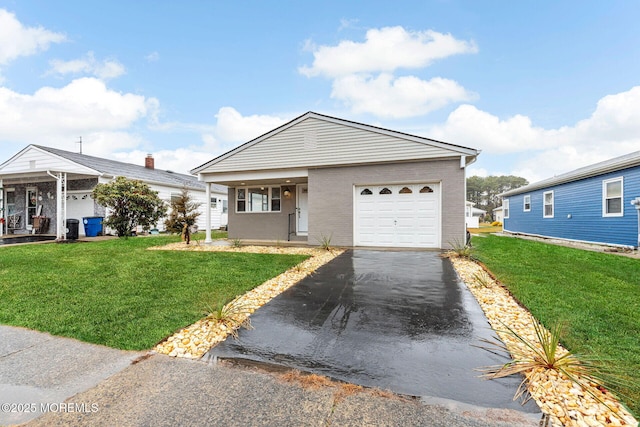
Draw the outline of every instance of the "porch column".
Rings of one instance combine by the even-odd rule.
[[[204,244],[212,244],[211,231],[211,184],[206,181],[206,202],[205,215],[206,221],[205,232],[206,234]]]
[[[63,197],[61,173],[58,173],[58,177],[56,179],[56,240],[60,241],[65,239],[64,235],[65,227],[63,216]]]
[[[4,234],[4,229],[6,222],[7,224],[6,209],[6,203],[4,199],[5,195],[2,178],[0,178],[0,217],[4,220],[0,225],[0,236],[1,238]]]

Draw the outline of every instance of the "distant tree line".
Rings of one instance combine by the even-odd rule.
[[[467,200],[475,203],[475,207],[486,211],[487,216],[493,219],[493,209],[502,205],[502,200],[498,195],[504,192],[527,185],[528,181],[524,178],[510,175],[511,176],[492,176],[484,177],[474,176],[467,178]]]

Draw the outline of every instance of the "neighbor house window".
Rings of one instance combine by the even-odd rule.
[[[236,190],[237,212],[280,212],[280,198],[281,191],[280,187],[248,187],[246,188],[239,188]]]
[[[211,209],[217,209],[217,201],[218,201],[216,197],[211,197],[210,201],[211,205]]]
[[[623,177],[603,181],[603,216],[623,216]]]
[[[222,213],[227,213],[228,211],[228,200],[224,199],[222,201]]]
[[[524,199],[523,207],[523,211],[525,212],[529,212],[531,209],[531,196],[529,195],[525,195],[523,201]]]
[[[508,199],[503,199],[503,218],[505,219],[509,218],[509,204],[510,200]]]
[[[544,208],[543,218],[553,218],[554,216],[554,193],[553,191],[543,192]]]

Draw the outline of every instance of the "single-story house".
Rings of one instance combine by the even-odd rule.
[[[503,223],[504,219],[503,211],[503,207],[502,206],[496,207],[498,208],[493,209],[493,215],[494,221],[498,221],[497,222]]]
[[[633,153],[595,164],[503,193],[504,230],[508,232],[627,247],[638,246],[639,235],[638,224],[638,205],[636,201],[640,195],[640,150]]]
[[[475,203],[470,201],[465,201],[465,222],[467,228],[479,228],[479,218],[487,213],[485,211],[475,207]]]
[[[478,150],[312,112],[308,112],[192,170],[203,182],[229,186],[229,212],[228,232],[230,238],[253,240],[292,241],[316,245],[325,239],[336,246],[441,248],[465,240],[465,169],[479,154]]]
[[[76,219],[80,220],[79,234],[84,236],[83,217],[106,216],[105,208],[94,202],[91,195],[92,191],[98,183],[107,183],[119,176],[143,181],[163,199],[169,202],[172,197],[178,196],[183,188],[187,188],[194,200],[202,203],[200,208],[202,213],[198,219],[198,228],[219,228],[226,225],[227,209],[227,188],[214,184],[206,185],[194,176],[156,169],[153,157],[149,154],[141,166],[38,145],[29,145],[0,165],[0,217],[4,223],[0,230],[0,236],[5,233],[31,233],[35,231],[54,234],[61,240],[66,238],[66,219]],[[163,230],[163,220],[156,227]]]

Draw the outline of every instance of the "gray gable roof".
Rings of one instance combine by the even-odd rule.
[[[199,180],[196,176],[177,173],[171,171],[158,169],[152,169],[139,165],[111,160],[39,145],[32,144],[33,146],[50,153],[86,167],[93,169],[103,174],[110,176],[123,176],[132,179],[137,179],[142,181],[181,187],[185,186],[189,188],[201,190],[205,190],[205,184]],[[212,183],[212,191],[227,193],[226,187]]]
[[[511,196],[570,182],[614,172],[633,167],[640,166],[640,150],[629,154],[618,157],[594,164],[584,167],[556,176],[502,193],[500,196],[505,197]]]

